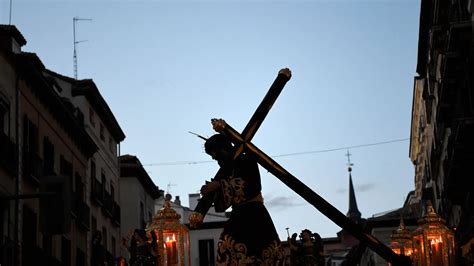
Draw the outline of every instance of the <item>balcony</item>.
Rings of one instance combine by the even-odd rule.
[[[0,147],[3,147],[0,151],[0,166],[3,166],[6,170],[8,172],[14,177],[17,173],[17,157],[16,146],[14,142],[6,135],[2,132],[0,132]]]
[[[91,197],[92,201],[96,203],[99,206],[103,206],[104,204],[104,187],[97,179],[93,178],[92,179],[92,186]]]

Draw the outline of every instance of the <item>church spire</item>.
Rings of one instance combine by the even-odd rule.
[[[350,158],[351,154],[347,151],[348,162],[349,182],[349,209],[346,215],[346,216],[355,221],[359,221],[361,218],[361,214],[359,210],[358,209],[356,200],[355,193],[352,180],[352,176],[351,175],[353,163],[350,162]]]

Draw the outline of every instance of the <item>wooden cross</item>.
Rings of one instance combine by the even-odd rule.
[[[215,131],[222,133],[229,137],[235,146],[234,159],[236,158],[244,151],[254,154],[257,159],[258,163],[304,199],[332,221],[345,230],[386,260],[394,265],[411,265],[411,261],[408,257],[397,255],[392,250],[370,234],[364,232],[361,226],[350,219],[295,177],[257,147],[250,141],[253,137],[273,105],[278,96],[287,82],[291,77],[291,71],[288,69],[282,69],[272,85],[245,128],[240,135],[239,133],[222,119],[212,119],[211,122]]]

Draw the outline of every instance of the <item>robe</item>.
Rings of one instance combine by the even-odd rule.
[[[283,249],[271,218],[263,203],[263,199],[261,193],[261,184],[260,175],[257,162],[251,155],[242,154],[233,162],[232,166],[225,166],[221,168],[220,175],[214,179],[220,182],[220,189],[211,197],[217,211],[223,211],[232,206],[232,211],[230,217],[225,226],[219,240],[217,252],[217,265],[283,265],[285,257]],[[207,209],[199,205],[209,203],[209,198],[201,200],[195,210],[204,215],[203,210],[207,213]]]

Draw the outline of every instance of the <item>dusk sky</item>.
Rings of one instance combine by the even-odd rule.
[[[205,136],[212,136],[211,118],[223,118],[239,132],[244,128],[281,68],[289,67],[293,75],[253,139],[253,143],[308,186],[345,214],[348,208],[347,146],[354,164],[352,174],[358,206],[364,218],[401,207],[409,191],[414,190],[414,168],[409,158],[409,144],[412,96],[417,54],[420,1],[371,0],[367,1],[231,0],[227,1],[195,0],[91,1],[85,0],[37,1],[13,0],[11,20],[28,42],[23,51],[36,53],[47,68],[73,78],[73,17],[93,19],[77,22],[77,41],[88,40],[77,45],[79,78],[93,78],[126,135],[120,153],[136,155],[159,188],[181,197],[183,205],[188,205],[188,194],[198,192],[204,181],[213,177],[218,167],[204,152],[202,140],[188,133],[192,131]],[[286,226],[292,234],[306,228],[318,233],[323,237],[334,237],[340,228],[261,167],[264,199],[281,239],[286,239]],[[0,0],[0,24],[9,24],[9,0]],[[390,141],[383,145],[364,145]]]

